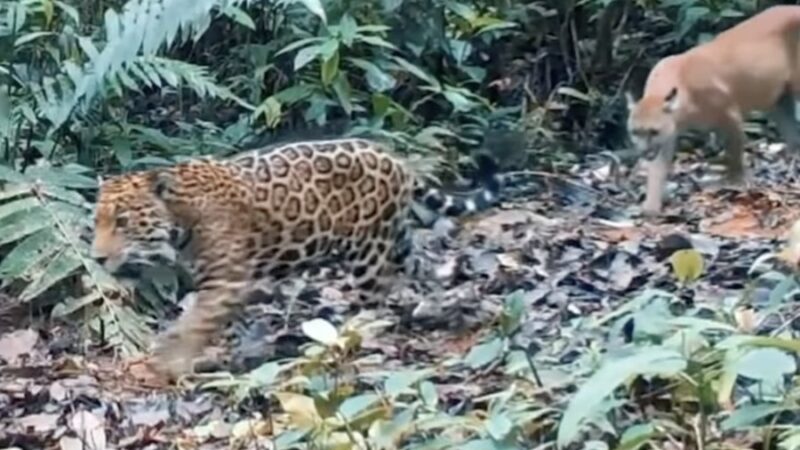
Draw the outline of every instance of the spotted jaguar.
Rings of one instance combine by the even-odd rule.
[[[354,279],[353,287],[365,299],[387,292],[389,276],[398,270],[410,251],[409,208],[415,200],[444,215],[462,215],[483,209],[496,199],[499,183],[489,182],[469,195],[455,196],[425,185],[404,160],[392,154],[382,143],[357,138],[289,143],[266,149],[247,151],[224,159],[200,158],[170,166],[118,175],[101,180],[95,215],[92,256],[111,273],[126,278],[140,276],[143,267],[185,263],[192,273],[196,295],[195,305],[187,310],[157,339],[151,362],[155,371],[173,379],[192,370],[192,361],[246,297],[248,287],[257,282],[280,280],[333,254],[338,255]]]

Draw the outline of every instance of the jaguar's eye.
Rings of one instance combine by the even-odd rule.
[[[117,227],[126,227],[129,221],[127,216],[119,216],[116,218],[115,225]]]

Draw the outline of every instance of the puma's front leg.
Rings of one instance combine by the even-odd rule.
[[[667,180],[672,168],[672,161],[674,156],[676,140],[670,139],[661,146],[653,160],[648,161],[646,195],[645,200],[642,205],[642,213],[646,216],[655,216],[661,212],[664,194]]]
[[[775,124],[778,129],[788,148],[788,155],[794,160],[800,155],[800,125],[795,118],[796,100],[792,93],[787,92],[779,97],[775,105],[769,113],[769,116]]]
[[[791,92],[787,92],[780,97],[771,111],[769,115],[779,131],[781,136],[786,143],[787,149],[785,153],[785,157],[788,163],[790,173],[793,174],[797,172],[798,160],[800,160],[800,126],[795,117],[796,99]]]
[[[720,121],[719,128],[725,140],[725,166],[726,172],[725,179],[726,183],[735,186],[743,186],[747,183],[744,157],[744,146],[746,141],[746,137],[743,130],[743,126],[741,115],[736,112],[730,112]]]

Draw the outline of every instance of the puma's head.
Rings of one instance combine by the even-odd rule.
[[[675,114],[680,106],[677,87],[673,87],[666,96],[660,96],[646,95],[637,102],[630,93],[626,93],[629,111],[628,130],[634,147],[639,154],[649,160],[653,159],[661,149],[674,144],[676,129],[676,123]]]

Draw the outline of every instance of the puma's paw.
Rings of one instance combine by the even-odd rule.
[[[728,170],[716,176],[708,176],[702,184],[704,188],[712,191],[723,190],[733,190],[737,191],[749,188],[750,180],[746,172],[742,170]]]
[[[661,212],[661,204],[658,202],[650,201],[646,201],[642,204],[641,211],[642,215],[649,218],[658,216]]]
[[[752,179],[744,174],[734,174],[732,175],[728,175],[722,178],[718,184],[718,188],[722,188],[732,190],[742,191],[747,190],[752,186]]]

